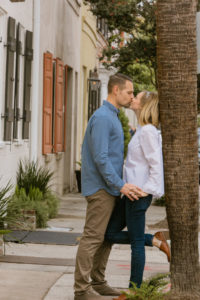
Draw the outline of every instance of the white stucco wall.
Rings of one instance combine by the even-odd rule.
[[[32,31],[32,10],[33,0],[26,0],[25,2],[13,3],[7,0],[0,0],[0,37],[1,41],[0,46],[0,106],[0,115],[3,114],[4,116],[5,100],[5,87],[6,65],[6,56],[7,48],[3,46],[7,44],[7,21],[9,16],[16,20],[16,25],[19,21],[23,27],[24,32],[28,30]],[[0,180],[0,187],[10,180],[15,184],[16,172],[19,160],[29,156],[29,141],[22,141],[22,121],[19,122],[19,137],[18,141],[5,142],[3,141],[4,123],[4,119],[1,118],[0,121]],[[23,91],[21,87],[20,96],[20,102],[22,108],[23,98]],[[21,68],[21,84],[23,81],[23,62]],[[24,40],[23,42],[23,49],[24,47]],[[20,59],[22,60],[22,56]]]
[[[77,109],[78,93],[79,93],[77,81],[79,80],[80,64],[80,31],[81,31],[79,7],[75,0],[61,0],[57,1],[53,0],[41,0],[41,17],[40,22],[41,26],[40,37],[40,79],[39,96],[40,100],[39,107],[39,113],[38,120],[40,125],[38,129],[38,156],[40,157],[40,161],[46,164],[55,173],[54,178],[53,187],[59,194],[63,194],[63,188],[67,191],[72,190],[75,186],[75,179],[74,172],[76,159]],[[47,51],[52,53],[54,58],[58,57],[67,65],[71,68],[69,76],[70,86],[70,90],[68,94],[67,105],[67,126],[66,139],[67,143],[66,148],[66,152],[58,155],[54,154],[50,154],[47,159],[42,154],[42,118],[43,96],[43,53]]]
[[[37,156],[41,164],[46,164],[54,173],[54,181],[52,186],[54,190],[61,194],[63,193],[63,189],[72,190],[75,185],[75,178],[74,173],[76,157],[77,114],[77,102],[79,91],[78,87],[80,68],[80,39],[81,25],[80,6],[76,0],[40,0],[40,55],[39,88],[38,127],[37,133],[38,141]],[[67,106],[67,141],[66,152],[58,155],[52,154],[45,158],[42,154],[42,121],[43,99],[43,52],[50,51],[54,58],[58,57],[62,59],[65,65],[70,66],[69,77],[69,81],[70,89],[68,93]],[[3,46],[7,41],[7,20],[8,16],[15,18],[17,23],[20,22],[24,28],[33,31],[33,0],[26,0],[25,2],[13,3],[8,0],[0,0],[0,42],[0,58],[0,114],[4,113],[5,89],[6,47]],[[0,183],[5,182],[9,179],[15,181],[17,165],[20,158],[30,157],[30,145],[29,141],[21,141],[21,132],[19,141],[9,143],[3,141],[4,120],[0,119],[0,178],[3,174],[3,178]],[[23,88],[21,90],[23,95]]]

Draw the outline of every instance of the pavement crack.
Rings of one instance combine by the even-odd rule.
[[[47,296],[51,289],[56,283],[65,273],[66,272],[62,272],[61,275],[58,276],[53,284],[49,287],[44,295],[41,300],[45,300],[46,296]]]

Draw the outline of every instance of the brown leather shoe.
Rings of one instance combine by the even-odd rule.
[[[161,244],[159,248],[159,249],[167,255],[168,261],[169,263],[171,260],[171,254],[169,244],[168,244],[166,239],[163,233],[164,232],[156,232],[154,236],[159,240],[163,242]]]
[[[93,290],[94,290],[99,294],[105,296],[118,296],[122,294],[120,291],[109,286],[108,284],[104,283],[102,284],[92,284],[92,286]]]
[[[103,300],[103,297],[101,296],[92,289],[89,290],[84,293],[76,294],[75,293],[74,300],[93,300],[100,299],[98,300],[102,299]]]

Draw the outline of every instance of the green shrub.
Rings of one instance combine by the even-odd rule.
[[[154,205],[159,206],[166,206],[166,204],[165,195],[160,198],[156,199],[155,198]]]
[[[59,203],[58,199],[55,195],[50,192],[47,192],[45,195],[44,199],[47,204],[48,208],[48,212],[49,218],[55,218],[58,212],[58,203]]]
[[[44,194],[37,188],[30,187],[28,196],[26,193],[26,190],[23,188],[19,188],[17,185],[14,195],[12,196],[12,200],[9,205],[8,208],[8,215],[15,215],[16,219],[20,224],[20,220],[22,216],[22,211],[25,210],[34,210],[36,214],[36,226],[40,228],[46,227],[48,219],[56,216],[57,215],[58,205],[58,198],[55,196],[49,191]]]
[[[3,234],[5,233],[5,229],[6,225],[8,222],[13,223],[15,222],[15,216],[12,215],[8,216],[7,213],[7,208],[11,200],[10,196],[8,195],[10,192],[12,188],[12,186],[10,182],[9,181],[5,187],[0,189],[0,230],[1,234]]]
[[[33,201],[32,205],[32,209],[34,209],[36,213],[36,225],[38,228],[42,228],[47,227],[47,222],[49,218],[48,210],[48,206],[46,202],[34,201]]]
[[[200,116],[198,114],[197,119],[197,123],[198,125],[196,126],[200,127]]]
[[[124,133],[124,158],[126,157],[128,149],[128,144],[131,138],[131,136],[129,130],[129,120],[127,116],[126,116],[124,111],[121,109],[120,108],[119,117],[119,118],[121,122]]]
[[[20,160],[17,173],[17,184],[20,190],[21,188],[25,189],[27,195],[29,195],[29,190],[34,187],[37,188],[44,194],[49,190],[50,185],[50,180],[51,180],[53,176],[53,172],[51,172],[44,166],[40,166],[39,167],[38,162],[31,161],[33,162],[27,161],[28,160],[22,161]]]
[[[140,288],[137,288],[135,284],[133,282],[131,288],[129,288],[130,292],[130,293],[123,292],[125,293],[127,299],[142,300],[162,300],[164,299],[164,295],[162,292],[162,288],[164,288],[168,282],[167,280],[163,280],[168,277],[169,277],[169,274],[160,274],[162,275],[158,275],[142,283]]]
[[[59,200],[50,190],[50,181],[54,173],[49,171],[46,167],[39,167],[37,162],[20,161],[17,173],[17,185],[14,193],[9,204],[7,209],[8,213],[8,217],[14,216],[18,223],[17,224],[23,226],[23,211],[34,210],[36,215],[36,226],[41,228],[47,226],[47,222],[49,218],[54,218],[57,214],[58,208],[58,204]],[[11,227],[13,225],[9,222],[8,222]]]

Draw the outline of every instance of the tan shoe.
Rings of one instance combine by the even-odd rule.
[[[158,240],[162,241],[161,245],[160,245],[159,249],[167,255],[168,261],[169,263],[171,260],[171,255],[170,248],[169,244],[168,244],[166,239],[163,233],[164,232],[158,232],[154,235]]]
[[[121,295],[121,292],[118,290],[111,287],[105,283],[101,284],[92,284],[92,288],[99,294],[105,296],[117,296]]]

